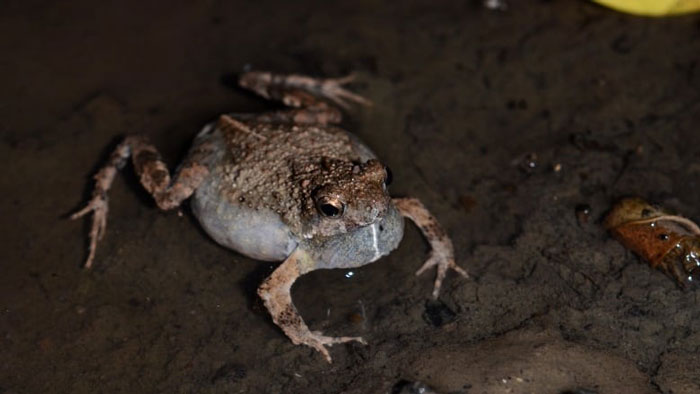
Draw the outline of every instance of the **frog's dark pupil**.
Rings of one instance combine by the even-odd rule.
[[[391,184],[393,179],[393,175],[389,167],[385,166],[386,177],[384,183],[387,186]]]
[[[321,204],[320,207],[322,213],[326,216],[332,217],[336,216],[340,213],[340,209],[337,207],[331,204]]]

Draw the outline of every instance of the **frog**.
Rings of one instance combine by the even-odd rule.
[[[89,269],[95,260],[98,241],[105,236],[108,211],[108,193],[117,174],[131,160],[140,182],[160,210],[174,210],[189,200],[191,211],[207,234],[217,243],[248,257],[265,262],[281,262],[259,286],[257,292],[273,321],[295,345],[306,345],[318,351],[330,363],[329,346],[350,342],[367,343],[361,336],[332,337],[310,329],[298,312],[291,298],[291,287],[299,277],[314,270],[359,267],[376,261],[398,247],[404,232],[404,217],[414,222],[432,248],[416,276],[436,267],[432,298],[438,298],[444,278],[450,270],[468,279],[468,272],[456,264],[453,243],[445,230],[419,199],[409,197],[393,198],[388,192],[393,174],[359,138],[339,127],[344,111],[355,105],[371,106],[370,100],[350,90],[347,85],[355,79],[354,74],[336,78],[319,78],[298,74],[282,74],[263,71],[245,71],[239,75],[238,84],[266,99],[282,102],[284,108],[258,113],[228,113],[205,125],[195,137],[185,158],[172,174],[156,148],[143,134],[127,135],[116,147],[107,161],[94,176],[94,185],[90,199],[71,219],[91,215],[87,258],[83,267]]]

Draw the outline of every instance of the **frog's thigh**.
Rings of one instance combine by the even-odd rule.
[[[175,175],[175,179],[171,181],[170,175],[166,165],[162,160],[157,150],[142,137],[128,137],[131,148],[134,167],[142,185],[153,197],[159,208],[166,210],[179,206],[185,199],[189,198],[210,172],[204,163],[214,148],[211,143],[196,141]]]

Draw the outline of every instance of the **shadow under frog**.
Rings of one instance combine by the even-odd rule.
[[[317,79],[299,75],[281,75],[264,72],[247,72],[241,76],[239,84],[267,98],[282,101],[289,109],[258,114],[228,114],[209,124],[197,135],[189,152],[173,178],[155,148],[142,136],[128,136],[113,152],[108,162],[96,175],[92,198],[84,208],[73,215],[73,220],[92,212],[89,254],[85,265],[88,269],[94,261],[97,242],[104,235],[108,208],[107,193],[117,172],[131,158],[141,183],[162,210],[173,209],[190,197],[193,212],[207,233],[219,244],[261,261],[284,261],[257,289],[274,321],[295,344],[303,344],[319,350],[330,363],[331,358],[326,346],[351,341],[365,342],[361,337],[330,337],[309,329],[291,301],[291,287],[299,276],[317,269],[358,267],[375,261],[397,247],[403,235],[405,216],[415,222],[432,247],[429,258],[417,272],[417,275],[434,266],[438,268],[432,297],[437,297],[446,272],[451,269],[467,278],[467,272],[455,264],[452,242],[437,221],[416,198],[391,198],[387,189],[392,174],[377,159],[370,149],[349,133],[332,125],[341,122],[341,112],[336,106],[347,108],[350,103],[369,104],[367,100],[342,87],[352,80],[352,76],[335,79]]]

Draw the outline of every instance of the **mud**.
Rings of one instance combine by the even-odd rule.
[[[600,223],[613,201],[633,194],[699,220],[700,132],[700,15],[656,20],[621,15],[583,1],[513,1],[509,13],[489,12],[474,2],[331,3],[221,2],[125,2],[96,4],[82,0],[68,3],[6,1],[0,16],[0,138],[2,167],[0,315],[0,393],[228,392],[389,393],[402,381],[417,380],[446,393],[507,392],[700,393],[697,353],[700,346],[700,292],[681,290],[661,272],[653,270],[607,235]],[[332,76],[358,71],[356,90],[376,102],[372,109],[352,112],[344,125],[371,146],[394,171],[393,195],[419,197],[440,220],[454,239],[458,262],[472,273],[472,280],[449,275],[439,302],[429,301],[433,277],[412,275],[426,257],[427,245],[412,225],[396,253],[355,271],[318,271],[301,278],[292,291],[297,306],[311,327],[333,335],[362,335],[370,344],[332,347],[332,366],[311,349],[292,345],[271,322],[254,289],[273,268],[219,247],[202,232],[186,206],[181,214],[159,212],[128,167],[116,181],[110,197],[109,225],[91,272],[80,269],[86,254],[88,222],[66,220],[89,196],[90,177],[124,133],[146,133],[174,168],[200,126],[225,111],[246,112],[275,107],[231,86],[232,76],[246,67]],[[513,384],[518,377],[531,379],[522,388]]]

